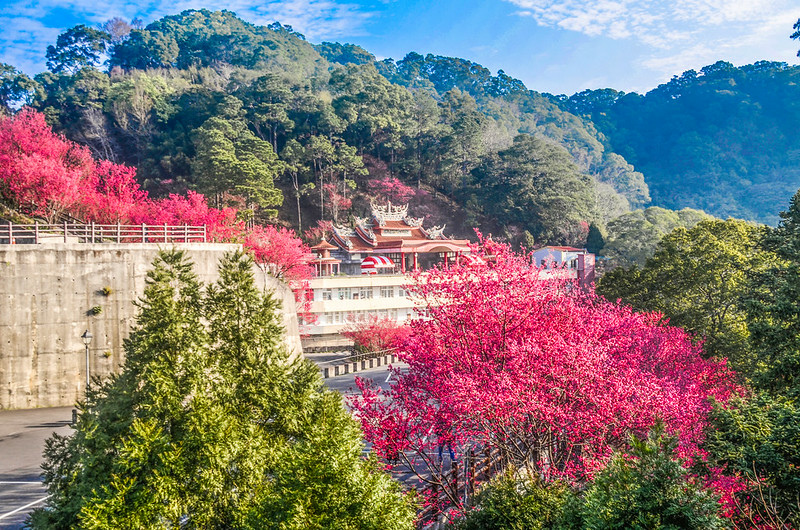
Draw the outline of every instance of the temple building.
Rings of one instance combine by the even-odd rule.
[[[426,270],[438,263],[446,264],[462,259],[469,259],[470,248],[467,240],[448,239],[443,235],[444,227],[424,228],[422,219],[408,216],[408,205],[396,206],[390,203],[385,206],[373,205],[370,218],[358,218],[352,227],[335,226],[330,238],[311,248],[316,257],[310,263],[315,267],[317,276],[309,282],[313,297],[310,306],[311,318],[304,325],[305,336],[303,343],[305,351],[349,345],[350,341],[339,335],[339,331],[349,323],[375,316],[401,322],[414,316],[414,302],[406,296],[405,287],[408,279],[405,273],[416,270]]]
[[[329,239],[312,248],[317,257],[312,262],[320,276],[339,273],[353,275],[360,274],[389,273],[402,274],[408,271],[427,269],[437,263],[447,263],[469,253],[469,241],[448,239],[443,235],[444,227],[424,228],[422,219],[408,216],[408,205],[396,206],[389,203],[385,206],[372,205],[371,217],[357,219],[352,227],[335,226]]]
[[[421,218],[409,217],[407,205],[395,206],[390,203],[385,206],[373,205],[370,218],[357,218],[353,227],[336,226],[329,238],[311,248],[316,257],[311,261],[316,270],[316,277],[310,280],[310,289],[313,293],[308,319],[303,323],[303,346],[305,351],[349,346],[352,342],[338,334],[347,324],[375,317],[389,319],[400,323],[415,316],[415,302],[406,295],[407,271],[427,270],[439,263],[445,264],[483,259],[472,255],[469,241],[445,238],[444,227],[425,228]],[[546,270],[546,274],[554,278],[576,278],[583,286],[594,282],[594,255],[584,249],[550,246],[534,251],[535,266]]]

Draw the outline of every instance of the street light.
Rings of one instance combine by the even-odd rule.
[[[86,368],[86,388],[88,389],[90,382],[90,377],[89,354],[89,346],[93,338],[92,334],[91,334],[88,329],[81,335],[81,337],[85,346]]]

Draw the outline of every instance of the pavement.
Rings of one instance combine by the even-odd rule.
[[[325,384],[330,388],[339,392],[347,399],[359,392],[354,381],[356,377],[364,379],[371,379],[376,385],[385,390],[389,388],[392,375],[387,365],[383,366],[325,379]],[[407,366],[399,362],[391,366],[401,367]]]
[[[73,407],[62,407],[5,411],[0,409],[0,530],[14,530],[21,529],[28,514],[46,500],[47,494],[41,480],[41,464],[45,441],[54,431],[64,436],[71,433],[70,425]],[[339,392],[347,398],[358,392],[355,382],[355,377],[371,379],[384,390],[390,386],[390,373],[386,365],[376,368],[336,377],[329,378],[324,380],[328,387]],[[341,353],[322,356],[310,356],[313,360],[323,363],[336,361],[342,357]]]
[[[4,530],[21,528],[29,512],[45,500],[46,492],[41,482],[41,463],[45,440],[55,432],[65,435],[70,433],[69,425],[71,421],[73,407],[0,411],[0,529]]]

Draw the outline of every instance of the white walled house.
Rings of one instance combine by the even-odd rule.
[[[595,281],[595,256],[584,248],[579,248],[564,246],[546,246],[538,249],[533,252],[534,264],[536,267],[547,269],[559,268],[574,271],[576,277],[582,286],[587,286]]]

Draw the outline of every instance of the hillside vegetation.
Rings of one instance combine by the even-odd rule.
[[[137,178],[153,196],[196,190],[209,196],[217,207],[232,203],[248,215],[305,230],[322,220],[344,223],[353,215],[365,215],[372,200],[411,202],[415,215],[425,216],[429,223],[449,221],[448,232],[468,236],[474,227],[517,244],[584,244],[591,223],[603,229],[622,214],[649,206],[702,209],[712,215],[775,222],[775,214],[800,184],[800,141],[792,132],[800,118],[796,80],[800,70],[782,63],[762,62],[738,68],[723,62],[681,75],[643,96],[608,89],[582,92],[569,97],[537,93],[501,71],[496,74],[466,59],[410,53],[400,60],[380,60],[356,45],[325,42],[313,45],[287,25],[252,25],[228,11],[188,10],[143,26],[113,19],[100,30],[78,25],[62,34],[47,53],[49,70],[30,79],[10,65],[2,65],[0,102],[8,113],[25,102],[46,115],[49,123],[68,138],[88,146],[96,157],[137,167]]]
[[[569,97],[554,98],[562,108],[590,120],[605,137],[606,147],[623,156],[645,175],[655,205],[673,209],[688,207],[701,209],[718,217],[731,216],[777,224],[777,212],[800,186],[800,137],[796,134],[800,116],[800,67],[778,62],[763,61],[737,68],[728,62],[721,61],[697,71],[689,70],[644,95],[606,90],[588,90]]]
[[[46,114],[51,125],[69,138],[89,146],[95,156],[138,167],[137,177],[153,195],[196,189],[220,202],[235,201],[263,219],[278,213],[283,222],[305,230],[321,219],[341,222],[366,211],[369,201],[378,198],[412,202],[416,215],[457,218],[448,231],[465,234],[475,227],[520,240],[582,244],[590,221],[604,223],[650,200],[642,174],[606,147],[594,126],[501,72],[494,76],[482,66],[465,60],[412,53],[399,61],[379,61],[359,47],[334,43],[311,44],[287,25],[254,26],[229,13],[200,10],[165,17],[145,27],[132,27],[119,20],[100,31],[80,26],[68,30],[48,52],[49,70],[27,81],[10,66],[5,77],[19,89],[3,103],[26,102]],[[496,176],[511,167],[515,195],[507,194]]]

